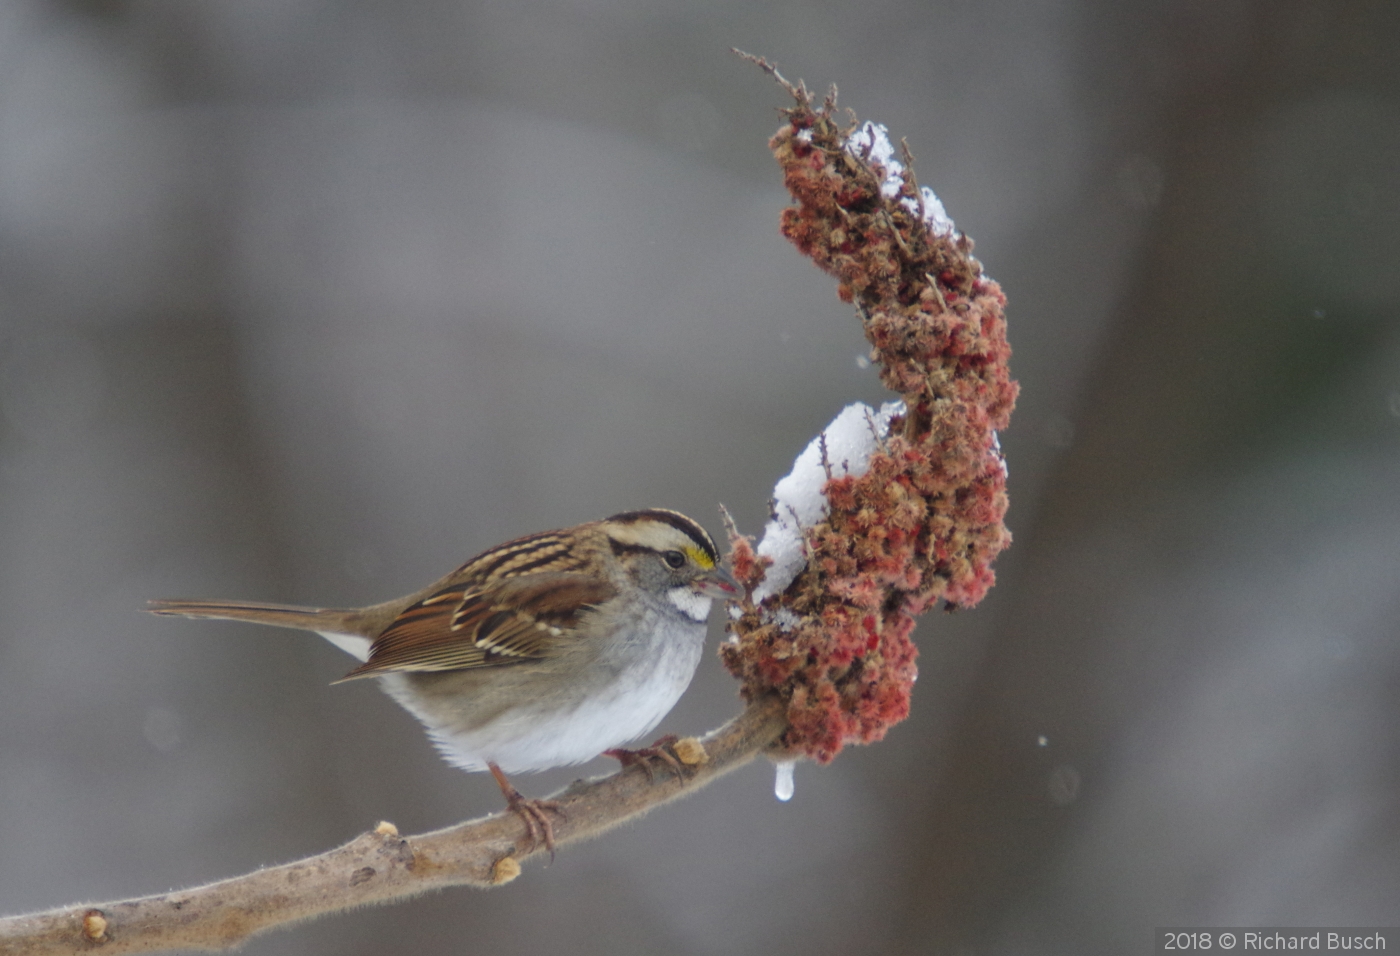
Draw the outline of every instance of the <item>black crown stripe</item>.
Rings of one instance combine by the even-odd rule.
[[[635,523],[648,520],[658,521],[669,525],[685,534],[710,557],[713,562],[718,564],[719,558],[716,546],[707,532],[696,522],[680,513],[665,509],[648,509],[634,512],[627,512],[612,516],[609,520],[621,523]]]

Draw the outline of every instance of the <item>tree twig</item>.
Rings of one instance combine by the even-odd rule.
[[[108,903],[70,906],[39,913],[0,919],[0,956],[46,956],[100,952],[105,954],[158,952],[173,949],[216,950],[232,947],[265,930],[352,908],[399,900],[449,886],[491,887],[517,877],[520,862],[543,849],[533,846],[518,817],[508,811],[418,836],[402,837],[386,823],[338,848],[303,860],[182,891]],[[573,784],[553,796],[564,813],[554,824],[555,842],[561,846],[599,834],[654,807],[686,795],[746,763],[775,742],[786,727],[782,704],[771,698],[750,704],[741,714],[700,740],[704,752],[692,749],[689,755],[698,761],[682,782],[665,772],[650,780],[641,769]]]

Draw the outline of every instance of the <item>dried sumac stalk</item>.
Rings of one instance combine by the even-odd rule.
[[[790,728],[782,742],[789,754],[829,762],[846,743],[876,741],[908,714],[917,652],[911,638],[916,616],[940,601],[950,609],[978,604],[994,582],[992,560],[1008,545],[1006,471],[996,433],[1007,426],[1018,390],[1009,372],[1003,294],[972,255],[972,242],[955,229],[932,192],[916,184],[907,148],[897,161],[881,126],[838,122],[834,91],[818,107],[803,85],[792,86],[764,61],[757,60],[796,100],[770,144],[795,204],[782,212],[781,231],[822,269],[836,277],[840,299],[855,304],[883,383],[902,398],[904,408],[885,426],[870,421],[874,447],[863,470],[842,469],[826,461],[824,517],[800,528],[806,563],[789,585],[764,593],[765,547],[735,535],[732,542],[735,571],[758,596],[743,603],[721,657],[741,682],[746,700],[776,692],[787,702]],[[775,508],[796,512],[779,497]]]

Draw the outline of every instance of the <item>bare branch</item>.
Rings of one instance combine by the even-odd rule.
[[[188,890],[101,904],[71,906],[40,913],[0,919],[0,956],[51,956],[86,953],[147,953],[174,949],[215,950],[230,948],[263,931],[355,907],[395,901],[450,886],[490,887],[516,878],[520,863],[537,852],[516,815],[506,812],[406,839],[387,823],[327,853]],[[746,763],[775,742],[785,728],[782,705],[772,698],[754,703],[728,723],[686,749],[695,764],[684,780],[662,773],[651,780],[640,770],[575,783],[554,795],[564,813],[553,826],[558,846],[593,837],[654,807],[686,795]]]
[[[796,99],[802,102],[806,102],[810,99],[810,95],[806,90],[805,86],[800,79],[796,86],[786,80],[773,64],[763,57],[747,53],[736,48],[731,48],[731,52],[746,61],[756,65],[771,77]]]

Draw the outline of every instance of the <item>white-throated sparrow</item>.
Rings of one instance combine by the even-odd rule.
[[[234,601],[157,600],[149,603],[153,614],[249,621],[314,631],[363,662],[341,680],[377,676],[384,690],[422,722],[445,759],[466,771],[491,770],[511,808],[522,816],[532,836],[554,849],[547,802],[525,800],[505,775],[580,763],[647,733],[669,712],[689,684],[699,662],[712,599],[736,596],[740,586],[721,565],[714,541],[696,521],[671,510],[651,509],[515,539],[484,552],[442,579],[407,597],[358,609],[327,609]]]

